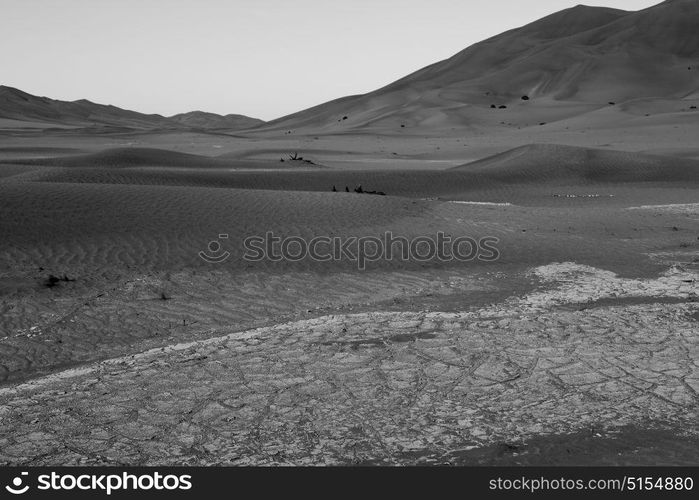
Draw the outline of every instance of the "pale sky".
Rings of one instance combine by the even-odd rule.
[[[269,120],[342,96],[372,91],[432,63],[442,60],[481,40],[581,2],[578,0],[75,0],[0,0],[0,84],[16,87],[29,93],[65,100],[87,99],[138,111],[167,115],[198,109],[222,114],[237,113]],[[591,4],[636,11],[658,3],[662,0],[605,0]]]

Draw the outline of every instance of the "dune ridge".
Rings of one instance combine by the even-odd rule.
[[[157,114],[146,114],[124,109],[111,105],[98,104],[85,99],[70,102],[32,95],[16,88],[0,85],[0,118],[31,122],[68,125],[76,127],[85,127],[98,125],[124,127],[136,129],[182,129],[195,128],[212,129],[221,128],[236,129],[249,128],[262,123],[264,121],[240,115],[229,115],[223,116],[212,113],[206,113],[198,111],[176,115],[168,118]]]
[[[373,92],[339,99],[268,122],[260,130],[300,129],[326,131],[352,131],[382,128],[408,134],[411,129],[428,129],[432,127],[475,126],[482,122],[481,112],[492,107],[524,108],[544,121],[551,102],[570,117],[579,114],[581,102],[595,109],[633,99],[662,97],[680,99],[693,95],[699,87],[699,37],[696,27],[699,23],[699,3],[692,0],[674,0],[635,12],[578,5],[473,45],[447,59],[428,66]],[[509,112],[500,109],[491,111],[496,116],[507,117]]]

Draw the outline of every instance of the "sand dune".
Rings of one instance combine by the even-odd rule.
[[[245,263],[240,261],[241,242],[244,237],[271,231],[286,234],[306,235],[368,232],[392,221],[394,227],[409,227],[400,221],[425,211],[424,204],[401,198],[323,193],[272,192],[198,187],[78,184],[38,182],[2,182],[0,186],[0,205],[3,215],[0,226],[5,237],[0,250],[3,267],[11,269],[22,262],[47,263],[73,267],[143,266],[147,268],[171,268],[186,265],[205,265],[197,253],[221,233],[228,233],[234,255],[230,265],[245,267]]]
[[[207,174],[156,172],[144,178],[143,172],[71,169],[45,168],[9,177],[0,182],[0,228],[5,236],[0,244],[0,265],[6,269],[54,265],[81,268],[143,267],[164,269],[204,265],[197,253],[221,233],[229,234],[232,256],[229,264],[236,268],[248,265],[240,259],[242,238],[267,232],[311,238],[318,235],[376,235],[387,229],[405,235],[433,234],[437,229],[480,235],[497,230],[499,238],[539,246],[541,238],[519,231],[536,226],[555,236],[555,230],[566,231],[570,221],[582,217],[605,221],[605,227],[627,227],[626,218],[643,219],[643,211],[627,211],[613,223],[600,214],[626,206],[696,202],[696,189],[686,183],[603,183],[584,185],[558,182],[540,187],[537,183],[508,182],[483,175],[459,170],[402,174],[394,172],[335,172],[322,171],[299,174],[278,172]],[[333,182],[354,177],[368,189],[393,186],[403,196],[380,196],[329,191]],[[435,192],[447,199],[514,203],[531,207],[452,204],[416,199]],[[527,255],[511,254],[511,260],[546,262],[550,255],[541,247]],[[581,252],[582,246],[577,242],[573,247],[553,245],[558,259]],[[607,228],[598,233],[599,226],[592,232],[602,239],[608,237]],[[589,258],[594,258],[599,241],[590,247]],[[688,238],[683,231],[676,231],[676,238]],[[310,265],[323,267],[323,263],[305,263],[300,267]],[[570,209],[570,217],[561,215]],[[385,263],[390,267],[402,263]]]
[[[687,182],[699,186],[699,161],[694,160],[625,152],[549,144],[534,144],[520,147],[494,156],[453,168],[452,170],[465,171],[510,183],[538,183],[565,182],[571,185],[593,183],[666,182],[682,183]]]
[[[416,198],[439,197],[445,199],[490,202],[509,202],[521,204],[544,204],[559,203],[558,196],[603,194],[607,203],[638,204],[653,190],[655,202],[673,202],[661,191],[666,188],[681,188],[688,191],[679,201],[693,202],[691,190],[699,187],[699,161],[634,153],[548,144],[535,144],[520,147],[480,160],[446,170],[427,169],[395,170],[349,170],[295,167],[300,162],[261,160],[242,160],[186,154],[177,152],[137,148],[114,149],[92,154],[41,159],[15,160],[16,164],[27,164],[37,168],[24,172],[15,165],[10,173],[26,181],[80,184],[101,184],[293,191],[317,191],[329,193],[334,187],[339,193],[362,186],[362,190],[382,192],[389,196]]]
[[[650,196],[655,203],[692,202],[696,200],[697,180],[652,182],[636,181],[632,178],[588,179],[583,183],[575,181],[584,177],[567,175],[549,178],[539,174],[521,177],[513,176],[508,178],[497,172],[486,174],[457,170],[453,171],[415,170],[402,173],[394,170],[383,171],[351,170],[339,171],[321,170],[298,172],[274,170],[256,172],[178,169],[158,170],[122,169],[114,170],[79,168],[60,169],[50,168],[27,172],[15,171],[15,179],[29,181],[81,184],[99,184],[198,187],[226,189],[271,190],[282,192],[322,192],[332,194],[344,194],[345,186],[351,191],[360,184],[364,190],[385,192],[389,197],[428,198],[438,197],[445,200],[458,200],[503,203],[507,202],[522,205],[557,205],[564,202],[570,204],[583,202],[582,195],[597,195],[599,203],[631,206],[641,204]],[[351,194],[365,199],[372,196]],[[330,193],[334,185],[339,193]],[[571,199],[561,200],[567,195],[571,195]]]
[[[127,148],[113,148],[93,153],[45,158],[37,158],[4,160],[5,163],[62,167],[124,168],[143,167],[148,167],[229,169],[273,169],[319,167],[315,165],[301,161],[292,161],[284,162],[252,159],[244,160],[231,159],[224,157],[213,157],[160,149],[131,147]]]
[[[263,124],[263,120],[258,119],[236,114],[229,114],[224,116],[213,113],[198,111],[183,113],[169,117],[169,120],[178,122],[191,128],[212,129],[220,129],[239,130],[248,129]]]
[[[191,128],[206,129],[224,128],[229,129],[245,129],[264,123],[260,120],[240,115],[229,115],[223,116],[212,113],[205,113],[198,111],[176,115],[168,118],[155,114],[145,114],[123,109],[110,105],[98,104],[85,99],[70,102],[35,96],[14,88],[0,85],[0,118],[36,124],[45,128],[56,124],[80,127],[99,125],[123,127],[139,129],[187,129]],[[20,124],[11,124],[11,128],[17,128]]]
[[[550,121],[550,102],[554,102],[559,112],[572,116],[580,115],[580,103],[588,104],[592,109],[639,98],[681,99],[694,94],[699,86],[699,67],[696,62],[699,51],[699,38],[696,27],[699,22],[699,4],[693,0],[673,0],[636,12],[579,5],[473,45],[450,58],[427,67],[374,92],[336,100],[269,122],[265,128],[269,130],[296,129],[327,131],[348,131],[366,129],[388,129],[398,133],[409,133],[411,129],[462,127],[477,127],[487,123],[481,117],[484,110],[501,121],[509,121],[510,107],[524,108],[534,121]],[[508,107],[508,109],[490,109],[491,105]]]
[[[159,115],[148,115],[111,106],[98,104],[85,100],[70,102],[35,96],[11,87],[0,86],[0,117],[13,119],[45,122],[79,126],[87,126],[96,124],[125,126],[139,128],[165,127],[175,125],[169,123],[167,119]]]

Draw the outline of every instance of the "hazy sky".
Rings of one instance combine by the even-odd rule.
[[[197,109],[224,114],[239,113],[270,120],[338,97],[371,91],[429,64],[448,57],[478,41],[576,4],[581,0],[105,0],[0,0],[0,84],[17,87],[30,93],[66,100],[86,99],[144,112],[168,115]],[[638,11],[662,0],[603,0],[591,4]]]

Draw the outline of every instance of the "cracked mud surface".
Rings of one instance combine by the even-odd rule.
[[[542,284],[530,293],[464,312],[390,311],[327,315],[243,331],[220,332],[208,339],[174,345],[80,367],[0,389],[0,462],[7,464],[58,465],[82,464],[299,465],[367,463],[378,464],[465,463],[480,461],[470,451],[506,446],[515,449],[544,435],[572,435],[589,432],[602,436],[623,434],[624,429],[656,428],[693,444],[699,431],[699,339],[696,271],[674,266],[658,278],[628,279],[591,267],[566,263],[535,267],[530,274]],[[697,447],[680,447],[671,462],[699,463]]]

